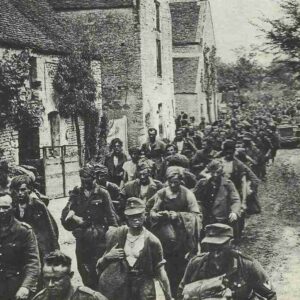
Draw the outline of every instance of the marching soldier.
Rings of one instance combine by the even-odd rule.
[[[214,278],[223,278],[218,287],[231,289],[232,300],[242,300],[255,299],[255,295],[268,300],[277,300],[276,294],[271,285],[265,271],[257,261],[233,249],[231,245],[233,234],[232,228],[228,225],[216,223],[209,225],[205,228],[205,237],[202,241],[202,246],[206,247],[208,252],[198,255],[191,259],[187,267],[184,275],[179,287],[177,299],[192,299],[204,299],[197,293],[200,289],[201,280],[206,280]]]
[[[72,283],[71,280],[74,274],[71,270],[71,258],[67,256],[60,251],[56,250],[45,257],[44,261],[43,272],[43,279],[45,288],[32,299],[35,300],[101,300],[108,300],[98,292],[94,291],[89,288],[82,286],[75,287]]]
[[[30,298],[36,290],[37,285],[40,272],[40,263],[38,247],[36,237],[31,227],[25,223],[22,223],[15,219],[13,211],[12,198],[7,194],[2,194],[0,197],[0,296],[1,300],[25,300]]]
[[[76,239],[76,253],[78,270],[82,278],[83,283],[90,288],[95,289],[97,285],[96,263],[99,257],[103,255],[106,246],[105,235],[109,226],[117,226],[117,220],[114,211],[111,199],[107,190],[98,185],[94,184],[95,175],[92,167],[85,167],[80,170],[81,183],[81,188],[75,187],[71,193],[69,201],[62,213],[61,221],[66,230],[72,231]]]

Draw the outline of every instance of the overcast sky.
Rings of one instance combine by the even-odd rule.
[[[283,0],[210,0],[213,19],[216,39],[218,51],[218,55],[226,62],[234,60],[234,54],[232,50],[243,46],[250,50],[250,44],[262,44],[263,40],[256,37],[261,33],[252,25],[248,22],[256,22],[261,17],[275,18],[281,15],[281,11],[278,4]],[[270,60],[270,57],[265,57],[261,54],[260,61],[262,62]]]

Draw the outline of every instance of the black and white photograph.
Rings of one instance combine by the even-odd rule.
[[[0,300],[300,300],[300,0],[0,0]]]

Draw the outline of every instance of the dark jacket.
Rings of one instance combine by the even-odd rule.
[[[84,286],[85,287],[79,287],[75,288],[73,295],[70,298],[70,300],[106,300],[108,299],[99,293],[89,288]],[[50,300],[53,298],[50,299],[49,294],[47,289],[44,289],[35,296],[32,300]]]
[[[71,193],[69,200],[65,208],[63,209],[61,218],[62,224],[66,230],[71,231],[75,230],[76,228],[80,227],[73,218],[66,219],[70,211],[74,211],[75,215],[83,218],[85,222],[84,227],[88,226],[90,224],[98,224],[106,226],[117,226],[117,221],[110,196],[107,190],[98,185],[96,185],[93,190],[89,197],[86,196],[82,188],[75,187]]]
[[[197,150],[197,149],[192,139],[188,138],[183,138],[183,147],[180,153],[180,154],[184,155],[190,159],[195,153]],[[173,141],[173,144],[177,145],[177,140],[176,137]]]
[[[234,300],[248,300],[253,293],[255,293],[267,300],[277,300],[276,293],[269,284],[267,274],[262,267],[257,261],[242,254],[238,251],[231,250],[230,261],[227,270],[225,270],[229,288],[234,291]],[[208,253],[203,253],[191,259],[187,267],[183,278],[179,286],[177,299],[182,299],[182,292],[184,287],[188,284],[200,280],[207,279],[225,274],[223,269],[220,274],[213,274],[209,262],[209,257]]]
[[[191,170],[195,173],[193,174],[198,175],[201,171],[205,169],[205,168],[211,160],[215,157],[216,153],[214,150],[208,153],[204,150],[198,150],[194,155],[191,160],[190,164],[191,166]]]
[[[141,185],[139,179],[136,179],[125,184],[123,188],[120,193],[120,194],[122,198],[123,206],[125,207],[126,200],[131,197],[135,197],[140,198]],[[160,190],[163,186],[163,185],[160,181],[152,179],[150,179],[150,183],[145,197],[146,199],[146,203],[147,211],[149,211],[152,207],[154,203],[153,201],[147,201],[156,194],[156,192]]]
[[[30,197],[24,213],[23,217],[20,216],[20,211],[19,206],[16,202],[15,207],[15,215],[18,220],[28,223],[32,228],[37,238],[40,255],[41,259],[46,255],[55,250],[59,249],[57,225],[53,217],[50,213],[45,204],[36,198]]]
[[[157,192],[157,194],[153,197],[155,197],[155,201],[154,205],[152,209],[155,212],[167,210],[169,211],[182,212],[200,213],[199,206],[194,195],[190,190],[183,186],[180,186],[180,191],[176,199],[169,199],[166,194],[166,189],[168,188],[164,188]]]
[[[210,192],[208,188],[210,183],[209,179],[201,179],[197,184],[194,190],[195,195],[201,207],[203,215],[203,222],[205,225],[216,222],[227,222],[230,212],[236,213],[239,217],[241,213],[241,201],[238,193],[233,183],[229,180],[227,180],[223,177],[221,177],[219,185],[217,186],[216,193],[213,200],[211,206],[208,200],[211,195],[208,193]]]
[[[233,170],[230,179],[234,184],[241,196],[242,194],[242,177],[245,176],[248,181],[251,181],[251,186],[253,190],[256,190],[258,186],[260,181],[253,171],[247,166],[239,160],[235,158],[234,157],[233,164]]]
[[[105,160],[104,164],[108,169],[108,180],[118,185],[120,185],[121,182],[123,178],[124,172],[123,168],[123,164],[127,161],[127,156],[123,153],[122,152],[118,158],[118,163],[116,167],[114,164],[114,156],[115,155],[111,154],[105,158]]]
[[[109,299],[120,300],[129,300],[156,299],[155,292],[155,288],[153,280],[155,277],[159,268],[165,264],[162,247],[160,241],[151,233],[145,229],[145,241],[144,246],[133,268],[135,272],[131,271],[126,259],[125,259],[110,263],[104,262],[98,266],[99,276],[99,291]],[[127,226],[118,227],[113,233],[108,233],[106,252],[109,252],[116,244],[118,248],[124,249],[128,230]],[[132,290],[135,290],[135,297],[132,296]]]
[[[67,230],[71,230],[76,239],[76,254],[78,270],[81,276],[83,284],[95,290],[97,284],[96,263],[98,258],[102,256],[105,250],[105,235],[109,226],[116,226],[118,225],[111,199],[107,190],[98,185],[96,185],[91,193],[88,197],[84,194],[84,190],[81,188],[75,188],[70,196],[69,202],[63,210],[61,220],[63,225]],[[74,211],[75,216],[83,218],[83,224],[78,223],[75,217],[71,217]]]
[[[31,292],[35,292],[40,272],[40,261],[38,247],[36,237],[31,226],[25,223],[22,223],[15,219],[13,219],[10,227],[7,231],[0,233],[0,298],[4,300],[9,299],[13,299],[20,286],[28,288]]]
[[[164,154],[165,150],[165,143],[159,140],[156,140],[155,144],[153,145],[148,141],[141,146],[141,151],[143,151],[148,159],[150,159],[155,162],[157,170],[159,170],[163,161]]]

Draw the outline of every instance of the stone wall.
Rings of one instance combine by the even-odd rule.
[[[108,110],[109,120],[120,119],[126,115],[128,122],[128,142],[129,146],[139,145],[144,141],[148,126],[156,126],[160,123],[164,137],[172,137],[174,129],[174,98],[171,47],[171,28],[168,1],[161,1],[161,32],[156,32],[156,13],[154,0],[140,1],[140,7],[108,9],[79,10],[59,12],[61,15],[74,21],[89,24],[91,36],[96,43],[102,59],[102,88],[103,104],[115,102],[122,105],[127,104],[129,108],[125,110]],[[156,56],[156,41],[159,37],[162,47],[162,78],[157,77]]]
[[[112,9],[98,10],[100,9],[88,10],[66,11],[59,13],[64,17],[76,22],[81,22],[90,24],[91,28],[90,35],[96,44],[102,59],[101,63],[102,69],[102,88],[103,104],[114,102],[121,105],[128,104],[129,110],[108,110],[109,119],[119,119],[126,115],[128,119],[128,130],[130,133],[128,136],[130,145],[134,145],[138,144],[138,138],[143,130],[143,107],[142,102],[140,54],[140,42],[139,31],[138,12],[136,8],[121,8],[117,9]]]
[[[18,132],[11,127],[12,126],[7,126],[7,128],[5,129],[0,130],[0,149],[4,150],[4,155],[10,165],[17,165],[19,160],[18,153]]]
[[[43,155],[42,148],[52,146],[51,139],[51,133],[50,122],[48,117],[50,113],[58,111],[57,110],[55,103],[53,84],[53,79],[59,57],[55,56],[34,53],[30,54],[35,58],[34,69],[34,78],[32,78],[36,85],[33,91],[34,98],[41,100],[44,108],[41,125],[39,128],[40,152],[41,159]],[[11,127],[13,126],[8,126],[8,128],[0,131],[0,148],[5,150],[4,154],[10,163],[11,164],[19,164],[18,132]],[[59,117],[59,124],[60,146],[67,145],[76,145],[77,143],[75,127],[72,120]],[[101,70],[100,63],[95,61],[93,64],[94,75],[97,81],[97,101],[96,105],[100,111],[102,106],[101,91]],[[84,146],[84,125],[81,119],[80,121],[80,128],[82,143]],[[8,49],[12,53],[16,53],[20,50]],[[1,47],[0,51],[0,55],[2,55],[5,49]]]
[[[173,13],[176,17],[179,13],[173,10],[179,9],[189,15],[189,8],[199,12],[199,14],[194,14],[197,18],[191,19],[188,15],[180,16],[185,18],[186,22],[189,20],[191,28],[196,28],[197,32],[189,32],[190,40],[176,44],[176,39],[173,43],[173,58],[176,104],[177,108],[176,109],[177,113],[184,111],[188,112],[195,117],[196,123],[200,122],[201,117],[205,117],[208,121],[208,108],[205,94],[202,85],[202,78],[204,71],[204,61],[203,52],[204,46],[215,47],[215,42],[212,19],[209,3],[208,1],[192,0],[172,0],[171,2],[177,5],[171,5]],[[213,122],[216,118],[216,110],[215,103],[217,102],[211,101],[211,113]],[[181,71],[177,68],[178,61],[182,61],[184,65],[180,67]],[[191,110],[190,105],[193,101],[195,110]],[[191,86],[191,82],[196,82],[195,86]],[[179,24],[173,22],[173,26],[177,26]],[[195,73],[194,68],[198,68]],[[190,69],[194,72],[188,70]],[[180,83],[178,87],[178,82]]]
[[[156,127],[160,134],[161,138],[173,139],[175,130],[175,106],[173,76],[172,53],[172,31],[170,10],[168,1],[160,1],[146,0],[141,2],[140,14],[141,32],[141,58],[143,91],[144,109],[143,111],[145,119],[147,117],[146,127]],[[157,39],[161,44],[161,65],[162,73],[160,77],[157,72]],[[160,24],[160,28],[157,28],[156,17],[156,5],[159,5]],[[146,131],[145,129],[144,136],[139,139],[141,143],[146,136]]]

